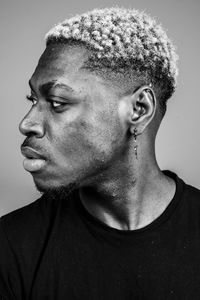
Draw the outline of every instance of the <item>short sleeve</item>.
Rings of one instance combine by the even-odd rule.
[[[17,299],[16,297],[15,290],[14,290],[17,286],[18,285],[19,287],[19,273],[17,269],[17,265],[13,251],[11,248],[3,226],[2,218],[0,218],[0,300],[12,300]]]

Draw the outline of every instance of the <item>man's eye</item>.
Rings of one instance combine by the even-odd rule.
[[[53,108],[58,108],[64,106],[64,103],[55,101],[51,101],[51,104]]]
[[[50,104],[52,108],[52,109],[59,110],[60,110],[66,106],[66,103],[60,102],[61,101],[56,101],[49,99],[47,99],[47,102],[50,103]],[[35,106],[36,105],[38,100],[33,96],[31,95],[27,95],[26,97],[28,101],[32,102],[32,106]]]
[[[31,101],[33,106],[37,104],[37,100],[31,95],[27,95],[26,98],[27,100]]]
[[[67,108],[68,106],[69,105],[65,102],[52,100],[47,101],[49,100],[46,101],[50,102],[51,108],[56,112],[61,112]]]

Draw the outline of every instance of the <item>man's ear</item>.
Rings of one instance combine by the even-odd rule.
[[[156,98],[154,93],[151,87],[147,86],[141,86],[137,91],[132,94],[130,98],[132,109],[131,117],[130,122],[130,129],[131,133],[134,133],[134,129],[137,127],[138,134],[141,134],[151,121],[153,118],[155,114],[156,108]]]

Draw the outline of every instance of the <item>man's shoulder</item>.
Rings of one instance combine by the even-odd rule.
[[[185,183],[183,196],[185,200],[186,205],[187,203],[187,205],[188,210],[190,207],[190,210],[187,212],[191,212],[191,210],[195,212],[195,210],[198,215],[200,214],[200,190],[196,187],[192,185],[188,184],[186,184]]]
[[[196,187],[195,186],[188,183],[187,180],[181,178],[174,174],[173,173],[173,177],[176,183],[176,192],[175,197],[176,207],[179,207],[181,214],[185,219],[195,223],[196,225],[196,221],[200,220],[200,190]],[[199,225],[198,228],[200,229]]]
[[[23,240],[29,239],[30,235],[34,236],[37,233],[41,231],[42,221],[44,213],[45,205],[45,199],[43,195],[42,197],[27,205],[10,212],[0,218],[0,225],[2,230],[3,230],[10,241],[10,242],[17,243]]]
[[[0,218],[0,287],[0,294],[10,295],[7,299],[12,299],[11,295],[10,280],[15,288],[19,292],[21,285],[21,270],[24,269],[24,265],[27,271],[24,273],[28,274],[28,270],[32,270],[33,266],[35,252],[37,255],[37,249],[39,245],[39,241],[41,240],[41,218],[40,216],[43,204],[43,196],[37,200],[25,206],[15,210],[5,215]],[[19,269],[16,267],[20,265]],[[6,280],[10,277],[9,281]],[[36,245],[33,244],[34,241]]]
[[[57,214],[63,209],[62,204],[62,199],[58,197],[57,198],[47,194],[44,194],[38,199],[31,203],[27,205],[10,212],[8,214],[1,216],[0,221],[0,225],[5,232],[7,232],[13,239],[20,238],[20,237],[24,239],[27,237],[34,236],[34,233],[36,236],[40,235],[47,230],[51,225]],[[66,210],[67,205],[64,205]],[[68,202],[66,198],[66,203]]]
[[[27,241],[34,237],[38,238],[42,238],[42,237],[53,221],[57,212],[59,207],[60,199],[55,199],[55,197],[51,197],[45,194],[38,199],[31,203],[27,205],[10,212],[0,217],[0,225],[2,229],[8,236],[12,241],[18,243],[18,245],[20,241]]]
[[[191,204],[195,202],[200,204],[200,189],[192,185],[191,185],[186,181],[173,172],[168,170],[163,170],[164,174],[171,178],[175,181],[176,185],[176,194],[179,196],[183,197],[188,200]]]
[[[15,225],[19,224],[20,226],[20,223],[24,225],[27,223],[25,222],[31,222],[32,217],[33,218],[40,213],[44,205],[45,198],[43,196],[32,202],[24,206],[14,210],[2,216],[1,215],[0,221],[3,226],[8,226],[12,224],[12,223]]]
[[[3,293],[7,295],[4,291],[9,289],[11,281],[20,295],[21,287],[24,283],[20,282],[22,277],[27,287],[30,285],[38,261],[50,238],[54,233],[55,227],[59,232],[62,221],[68,219],[67,224],[71,224],[68,218],[63,218],[71,211],[69,208],[69,199],[63,199],[64,201],[59,197],[51,197],[48,195],[43,195],[42,197],[31,203],[25,206],[15,210],[5,215],[0,218],[0,294]],[[9,277],[9,283],[7,280]],[[21,299],[20,296],[17,298]],[[2,282],[2,277],[4,281]]]
[[[196,202],[200,204],[200,189],[199,189],[196,187],[192,185],[185,183],[184,189],[184,193],[185,197],[186,197],[191,201],[198,201]]]

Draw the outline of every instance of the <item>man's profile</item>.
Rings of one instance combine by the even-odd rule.
[[[50,30],[46,37],[46,47],[29,82],[31,93],[26,97],[32,104],[30,110],[21,122],[19,127],[22,134],[26,137],[21,147],[24,157],[24,168],[32,174],[35,185],[42,194],[41,198],[0,218],[0,296],[4,299],[155,299],[199,299],[200,295],[200,191],[187,184],[175,174],[170,171],[162,171],[158,166],[155,153],[155,139],[162,120],[166,112],[167,102],[176,89],[177,79],[177,56],[174,46],[162,27],[146,14],[135,9],[116,8],[96,9],[66,20]]]

